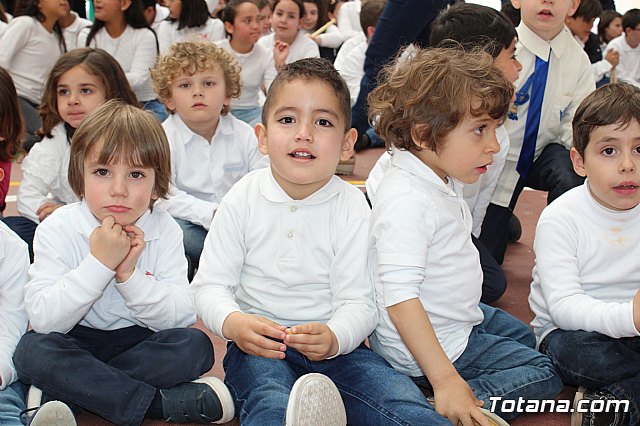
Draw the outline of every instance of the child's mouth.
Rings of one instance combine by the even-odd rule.
[[[294,151],[294,152],[287,154],[293,158],[309,159],[313,159],[317,158],[310,153],[305,151]]]

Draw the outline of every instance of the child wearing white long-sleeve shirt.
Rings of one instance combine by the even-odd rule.
[[[72,141],[69,181],[80,202],[60,207],[39,226],[34,241],[35,261],[30,271],[30,280],[25,287],[25,305],[33,330],[22,337],[13,356],[20,381],[40,389],[49,397],[79,406],[117,424],[139,425],[145,417],[178,422],[227,422],[234,416],[229,393],[217,378],[197,378],[213,366],[213,349],[209,338],[200,331],[189,327],[197,320],[188,287],[181,231],[169,214],[153,206],[155,201],[167,195],[171,171],[169,146],[159,122],[147,112],[112,99],[94,111],[78,128]]]
[[[257,140],[251,127],[228,113],[231,99],[240,95],[240,68],[231,54],[211,43],[187,41],[173,44],[168,54],[161,59],[152,73],[156,88],[171,114],[163,124],[171,147],[172,171],[172,184],[168,199],[161,204],[177,221],[184,233],[184,242],[186,254],[189,261],[189,278],[198,265],[205,237],[222,198],[237,181],[250,171],[268,166],[268,159],[259,152]]]
[[[540,351],[549,355],[564,382],[572,386],[585,386],[584,398],[588,400],[627,400],[626,410],[584,413],[582,420],[571,424],[599,424],[618,425],[639,423],[640,387],[640,270],[637,259],[640,239],[640,89],[627,83],[604,85],[587,97],[580,105],[573,120],[573,146],[571,156],[576,173],[588,177],[584,184],[565,193],[543,211],[538,222],[534,247],[536,258],[529,302],[535,317],[532,323]]]
[[[309,58],[287,65],[276,78],[267,96],[263,111],[263,123],[257,126],[261,152],[268,153],[272,167],[251,172],[231,189],[219,207],[206,240],[200,267],[192,284],[196,309],[206,326],[220,336],[231,340],[224,361],[227,382],[233,394],[242,425],[278,425],[287,424],[309,424],[296,419],[294,407],[317,407],[316,415],[335,420],[330,424],[367,425],[394,422],[398,424],[449,424],[435,413],[419,390],[409,379],[393,369],[363,343],[376,324],[377,318],[366,254],[367,230],[369,210],[362,192],[333,175],[338,161],[351,155],[356,134],[350,127],[350,103],[347,85],[327,60]],[[337,416],[340,397],[330,392],[323,398],[297,398],[296,383],[311,371],[324,374],[334,381],[346,408],[346,419]]]

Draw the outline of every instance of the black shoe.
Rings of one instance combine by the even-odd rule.
[[[508,243],[514,243],[518,241],[521,237],[522,233],[522,228],[521,224],[519,220],[515,214],[512,214],[509,221]]]
[[[610,406],[606,405],[608,401],[618,400],[617,398],[605,390],[586,390],[581,386],[576,393],[571,422],[572,426],[622,426],[625,422],[625,414],[622,410],[614,411],[617,408],[621,408],[621,406],[614,403]],[[578,412],[578,408],[589,410],[592,408],[597,408],[608,409],[608,411],[604,411],[600,409],[596,411],[588,411]],[[592,405],[591,401],[603,401],[605,404]],[[586,401],[581,403],[578,401]]]
[[[161,389],[163,418],[167,421],[181,423],[213,423],[217,424],[226,423],[232,420],[235,414],[233,399],[229,391],[222,381],[214,377],[204,377],[191,382],[182,384],[166,389]]]

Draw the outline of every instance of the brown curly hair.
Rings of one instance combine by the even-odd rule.
[[[241,67],[232,54],[210,42],[190,41],[176,42],[171,46],[168,53],[159,59],[155,66],[151,71],[154,87],[161,100],[166,103],[172,96],[171,86],[174,80],[182,74],[193,75],[198,72],[221,69],[224,75],[225,80],[226,96],[230,98],[239,98],[241,91]],[[222,115],[226,115],[229,111],[229,106],[225,105],[222,111]],[[170,111],[172,114],[176,111]]]
[[[419,142],[437,153],[447,134],[454,130],[467,114],[475,117],[486,114],[495,119],[504,118],[508,112],[515,87],[493,63],[493,58],[486,52],[479,50],[467,52],[460,48],[416,49],[414,54],[407,60],[401,57],[383,69],[379,79],[381,83],[368,96],[369,118],[378,134],[386,141],[387,148],[394,146],[400,150],[415,151],[420,150]]]

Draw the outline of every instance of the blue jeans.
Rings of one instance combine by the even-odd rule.
[[[28,246],[30,261],[33,262],[33,241],[36,229],[38,224],[27,218],[22,216],[11,216],[0,219],[20,237],[24,241],[28,244]]]
[[[572,386],[585,386],[591,389],[604,389],[620,400],[630,400],[630,425],[640,424],[640,338],[636,337],[616,339],[596,332],[555,330],[546,336],[540,344],[540,351],[548,355],[565,383]]]
[[[503,311],[480,303],[484,316],[483,322],[472,329],[465,351],[453,364],[460,375],[469,385],[478,399],[484,401],[484,408],[490,409],[491,405],[490,397],[500,397],[504,399],[517,401],[519,397],[529,400],[553,399],[563,388],[562,382],[555,371],[549,358],[535,350],[535,337],[527,325]],[[517,417],[520,413],[499,411],[502,405],[498,402],[496,414],[507,420]],[[424,386],[427,378],[423,376],[417,383]]]
[[[14,353],[14,362],[21,382],[38,387],[50,399],[55,399],[94,413],[117,425],[140,425],[145,416],[158,389],[169,388],[178,384],[191,381],[210,370],[213,364],[213,348],[210,340],[205,333],[193,328],[178,328],[154,332],[146,328],[135,326],[108,331],[76,326],[66,334],[56,333],[42,334],[31,331],[22,337]]]
[[[5,389],[0,392],[0,426],[22,426],[23,424],[20,419],[20,412],[26,409],[25,401],[26,395],[26,387],[21,382],[17,381],[5,387]]]
[[[143,109],[152,113],[158,118],[161,123],[168,117],[167,111],[163,103],[156,99],[151,101],[142,102],[142,107]]]
[[[247,123],[254,128],[256,124],[261,123],[261,119],[262,107],[254,107],[256,108],[240,109],[231,109],[231,114],[238,119]]]
[[[189,262],[189,271],[198,267],[206,236],[207,236],[208,231],[201,226],[183,219],[175,218],[176,221],[179,225],[183,232],[183,241],[185,252]]]
[[[284,360],[269,359],[246,354],[239,349],[235,343],[230,343],[223,363],[226,374],[225,381],[236,402],[236,412],[242,425],[283,426],[290,392],[295,381],[304,374],[314,372],[323,374],[331,378],[339,390],[345,406],[349,425],[450,425],[447,419],[437,414],[410,378],[392,368],[386,361],[363,344],[350,353],[331,359],[315,362],[309,360],[296,350],[288,349]]]

